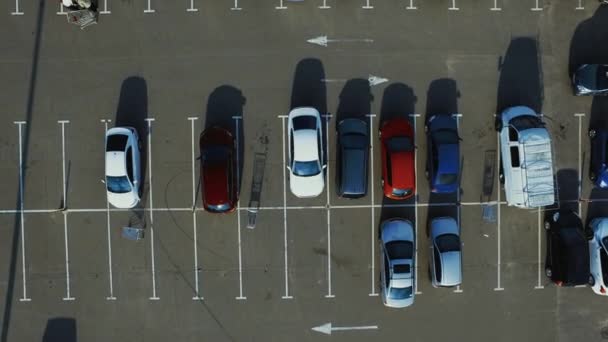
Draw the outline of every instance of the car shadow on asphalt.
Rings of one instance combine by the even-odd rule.
[[[75,318],[58,317],[49,319],[45,328],[43,337],[42,338],[42,342],[77,342],[77,327]]]
[[[599,6],[594,15],[578,24],[571,39],[569,55],[569,77],[573,74],[580,65],[585,64],[606,64],[608,60],[608,44],[606,44],[608,37],[608,6]]]
[[[383,95],[380,112],[379,125],[379,130],[383,123],[396,118],[405,118],[409,120],[413,123],[412,114],[416,114],[415,106],[417,99],[413,90],[411,87],[403,83],[393,83],[385,88]]]

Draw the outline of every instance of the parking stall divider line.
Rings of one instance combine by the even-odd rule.
[[[194,5],[194,0],[190,0],[190,7],[185,10],[188,12],[198,12],[198,8],[195,8]]]
[[[499,177],[497,177],[497,240],[497,285],[494,291],[502,291],[505,289],[501,285],[501,185]],[[500,132],[497,132],[497,167],[500,171],[501,155]]]
[[[284,6],[283,1],[284,0],[279,0],[279,6],[275,7],[275,9],[280,10],[286,9],[288,8]]]
[[[581,215],[582,211],[582,202],[580,201],[582,194],[582,188],[583,184],[582,175],[582,167],[583,169],[582,162],[582,119],[585,115],[585,113],[576,113],[574,114],[578,119],[578,178],[578,200],[579,198],[578,205],[578,214]]]
[[[234,11],[239,11],[243,9],[239,7],[238,4],[238,0],[234,0],[234,6],[230,9]]]
[[[460,8],[456,7],[456,0],[452,0],[452,2],[450,3],[452,3],[451,7],[448,8],[448,10],[455,11],[459,11],[459,9]]]
[[[535,0],[535,7],[530,9],[532,10],[530,11],[541,11],[544,9],[541,7],[539,7],[539,0]]]
[[[111,14],[111,11],[108,10],[108,5],[107,1],[109,0],[104,0],[104,9],[98,13],[103,14]]]
[[[364,9],[373,9],[374,7],[370,4],[370,0],[366,0],[366,4],[363,6],[361,7]]]
[[[542,233],[541,235],[542,227],[541,213],[541,209],[540,206],[537,210],[537,228],[538,234],[537,238],[538,256],[537,265],[538,263],[537,280],[537,285],[533,288],[536,289],[543,289],[544,287],[541,282],[541,264],[542,266],[541,259],[541,241]]]
[[[498,6],[498,0],[494,0],[493,7],[489,9],[491,10],[489,11],[500,11],[503,10],[499,7]]]
[[[107,233],[108,255],[109,282],[110,295],[105,300],[116,300],[113,290],[113,279],[112,260],[111,237],[110,210],[109,201],[107,195],[107,189],[106,192],[106,211]],[[108,124],[112,120],[101,119],[101,122],[104,123],[104,146],[105,144],[105,137],[107,133],[108,129]]]
[[[320,6],[317,7],[320,9],[330,9],[331,7],[327,5],[327,0],[323,0],[323,4]]]
[[[147,0],[147,7],[144,11],[144,13],[155,13],[155,10],[151,8],[151,0]]]
[[[198,253],[197,242],[198,244],[197,229],[196,206],[196,190],[195,167],[196,160],[195,149],[195,137],[194,133],[195,129],[195,120],[198,120],[198,117],[187,117],[191,124],[191,156],[192,164],[191,168],[192,180],[192,208],[191,206],[193,225],[193,244],[194,266],[194,276],[195,296],[192,297],[192,300],[201,300],[204,298],[200,296],[199,287],[199,276]]]
[[[19,197],[20,225],[21,247],[22,275],[22,298],[20,298],[20,302],[27,302],[31,301],[31,298],[27,297],[27,288],[26,263],[25,240],[24,207],[24,192],[23,169],[22,126],[27,124],[25,121],[15,121],[14,124],[16,124],[18,128],[18,133],[19,141],[18,145],[19,159]]]
[[[20,11],[19,6],[19,0],[15,0],[15,11],[11,12],[11,15],[24,15],[24,12]]]
[[[239,296],[235,298],[238,300],[246,300],[247,298],[243,294],[243,283],[242,250],[241,227],[240,200],[237,200],[237,226],[238,248],[239,274]],[[240,136],[239,123],[242,118],[241,116],[234,116],[232,117],[235,121],[236,139],[236,146],[237,182],[237,186],[241,185],[240,184],[240,166],[239,168],[241,155],[239,138]],[[240,194],[240,187],[239,192]]]
[[[148,299],[153,300],[157,300],[161,299],[157,296],[156,287],[155,257],[154,242],[154,225],[153,214],[154,210],[153,201],[153,189],[152,156],[151,147],[152,133],[152,122],[156,120],[153,118],[145,118],[148,128],[148,158],[149,180],[149,205],[151,210],[149,210],[150,224],[150,233],[151,259],[152,275],[153,295]]]
[[[414,261],[415,275],[415,285],[414,283],[415,294],[422,294],[418,287],[418,239],[419,241],[418,232],[418,202],[419,198],[418,191],[418,173],[419,172],[415,172],[415,184],[416,192],[414,196],[414,219],[415,223],[414,225],[415,247],[415,257]],[[413,118],[414,126],[414,141],[416,141],[417,135],[417,118],[420,117],[420,114],[409,114]],[[417,159],[418,153],[414,153],[414,169],[417,171]],[[417,150],[417,145],[415,142],[415,147]]]
[[[578,4],[576,8],[574,9],[577,10],[583,10],[585,9],[583,5],[582,4],[582,0],[578,0]]]
[[[282,299],[292,299],[293,297],[289,295],[288,270],[288,255],[287,232],[287,218],[286,179],[286,159],[285,152],[286,154],[285,139],[285,119],[288,117],[285,115],[280,115],[279,117],[282,122],[282,156],[283,162],[282,166],[283,176],[283,212],[284,244],[284,271],[285,289],[285,293],[282,297]]]
[[[332,281],[331,258],[331,223],[330,216],[331,212],[330,195],[330,177],[326,177],[327,182],[326,191],[326,204],[327,226],[327,257],[328,279],[328,292],[325,298],[333,298],[336,296],[332,294]],[[331,114],[326,114],[322,116],[325,118],[326,125],[325,144],[326,156],[325,154],[326,170],[325,174],[328,175],[330,174],[329,161],[329,144],[328,146],[329,138],[329,122],[331,118]]]
[[[370,231],[371,235],[370,237],[371,255],[371,292],[367,295],[372,296],[378,296],[378,293],[376,292],[375,277],[375,246],[377,242],[377,239],[375,231],[375,209],[374,198],[375,194],[374,189],[374,164],[373,123],[376,114],[368,114],[370,126],[369,132],[370,146],[370,179],[369,179],[371,194],[370,213],[371,211],[371,227]]]
[[[58,15],[65,15],[68,13],[64,11],[64,7],[62,3],[60,3],[60,10],[57,12],[55,13]]]
[[[413,0],[409,0],[409,5],[405,8],[408,10],[416,10],[417,8],[415,5],[414,7]]]
[[[69,123],[69,120],[59,120],[58,122],[61,126],[62,152],[62,208],[59,209],[63,212],[64,230],[65,263],[66,277],[66,296],[62,299],[65,301],[71,301],[76,299],[71,296],[70,277],[69,245],[68,234],[68,229],[67,218],[68,212],[64,210],[67,209],[67,204],[66,200],[67,196],[66,181],[66,172],[65,166],[66,162],[65,143],[65,124]]]
[[[463,244],[461,230],[461,204],[460,206],[461,195],[460,180],[462,176],[462,171],[460,176],[457,193],[457,223],[460,235],[461,241],[461,247]],[[460,130],[460,119],[464,116],[460,113],[454,114],[455,118],[456,116],[457,131],[459,134]],[[455,293],[462,293],[463,291],[462,287],[461,285],[457,285],[456,289],[452,291]],[[461,250],[461,258],[465,257],[464,256]]]

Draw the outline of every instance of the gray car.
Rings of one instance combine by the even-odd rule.
[[[452,217],[440,217],[432,220],[430,226],[430,242],[431,253],[429,269],[431,277],[432,286],[437,287],[449,287],[461,285],[462,279],[461,244],[458,223]]]
[[[381,268],[380,276],[381,280],[381,297],[385,306],[395,308],[402,308],[410,306],[414,303],[415,287],[415,236],[412,224],[409,220],[398,218],[392,218],[382,222],[380,229],[381,249],[382,260],[380,264]]]
[[[341,121],[337,124],[338,138],[338,154],[337,159],[338,163],[336,173],[337,192],[339,196],[347,198],[359,198],[365,196],[367,192],[368,167],[368,163],[370,144],[368,125],[362,120],[354,118],[349,118]]]
[[[574,89],[574,94],[578,96],[583,95],[592,95],[596,96],[601,95],[608,95],[608,65],[596,64],[585,64],[580,66],[572,76],[573,87]]]

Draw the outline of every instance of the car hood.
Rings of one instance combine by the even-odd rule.
[[[107,196],[108,202],[117,208],[127,209],[135,207],[139,201],[139,198],[133,189],[131,192],[123,193],[115,193],[107,192]]]
[[[293,194],[298,197],[302,198],[311,197],[315,197],[319,195],[323,192],[324,186],[324,176],[322,171],[318,175],[306,177],[297,176],[293,174],[290,175],[290,189]]]

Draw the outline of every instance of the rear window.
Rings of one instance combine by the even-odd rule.
[[[363,149],[367,147],[368,140],[366,136],[359,134],[346,134],[342,136],[340,142],[344,149]]]
[[[451,173],[442,173],[444,174],[439,174],[437,178],[437,183],[441,185],[447,185],[455,183],[457,180],[457,174]]]
[[[406,274],[410,273],[410,265],[406,264],[401,264],[399,265],[394,265],[393,268],[393,272],[396,273],[401,274],[405,273]]]
[[[529,115],[524,115],[513,118],[510,122],[511,125],[515,127],[518,131],[522,131],[527,129],[534,128],[542,127],[544,126],[542,122],[538,116],[534,113],[530,113]]]
[[[454,234],[444,234],[437,237],[436,240],[437,247],[441,253],[459,251],[460,249],[460,241],[458,236]]]
[[[224,163],[227,161],[230,152],[228,147],[224,146],[208,146],[203,152],[202,158],[203,162],[207,163],[218,164]]]
[[[458,136],[455,131],[446,129],[442,129],[433,133],[433,139],[435,143],[439,145],[446,144],[457,144],[459,139]]]
[[[411,259],[413,254],[413,246],[412,242],[408,241],[391,241],[386,244],[386,250],[388,255],[391,260],[402,259]]]
[[[118,151],[122,152],[125,151],[126,146],[128,139],[129,138],[125,135],[119,134],[113,134],[115,135],[110,135],[107,139],[107,145],[106,150],[109,151]]]
[[[411,297],[412,293],[412,287],[398,288],[392,287],[394,288],[390,288],[390,290],[388,294],[388,298],[393,299],[405,299]]]
[[[388,139],[386,143],[388,150],[394,152],[401,152],[412,151],[414,147],[410,138],[408,137],[395,137]]]
[[[292,123],[294,131],[295,130],[307,129],[316,130],[317,126],[316,117],[310,116],[300,116],[293,118]]]

